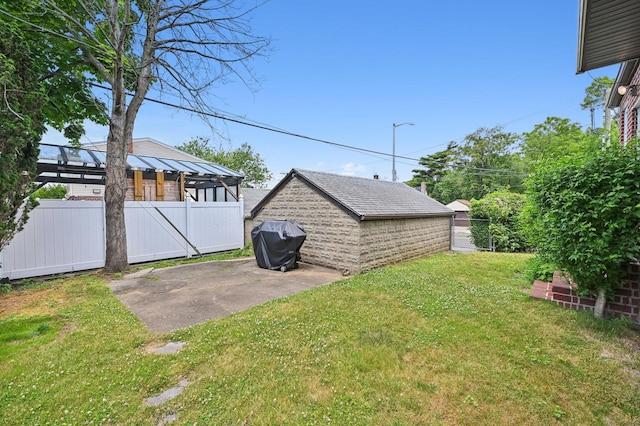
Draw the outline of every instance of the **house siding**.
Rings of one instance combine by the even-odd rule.
[[[450,250],[450,217],[358,221],[296,177],[285,185],[263,205],[262,210],[254,215],[253,227],[267,220],[294,220],[304,227],[307,234],[307,238],[301,249],[301,261],[355,274],[371,269],[441,251]]]
[[[84,184],[67,184],[67,198],[74,200],[102,200],[104,197],[104,185]],[[94,190],[98,190],[95,193]]]
[[[630,91],[621,97],[618,104],[608,105],[611,109],[617,107],[621,108],[618,115],[619,135],[619,142],[623,145],[638,136],[638,108],[640,104],[640,93],[633,97]],[[640,68],[637,68],[629,81],[617,81],[613,88],[614,91],[619,87],[618,83],[625,86],[635,85],[640,87]]]

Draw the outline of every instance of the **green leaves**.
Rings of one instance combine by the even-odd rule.
[[[487,193],[502,189],[514,188],[515,191],[521,190],[524,173],[520,170],[520,154],[515,151],[520,135],[504,132],[500,125],[493,128],[481,128],[465,137],[460,144],[454,141],[449,143],[446,150],[435,153],[420,159],[420,165],[426,168],[413,170],[414,176],[409,185],[417,186],[422,182],[426,182],[429,195],[438,200],[445,203],[458,199],[482,198]]]
[[[222,165],[235,171],[242,173],[245,177],[243,183],[247,187],[261,187],[273,176],[265,165],[263,160],[257,152],[253,151],[252,147],[245,142],[238,148],[231,150],[225,150],[222,146],[216,147],[209,146],[209,138],[198,137],[184,144],[176,147],[188,153],[216,164]]]
[[[523,133],[523,139],[520,148],[523,155],[524,165],[527,171],[532,172],[542,165],[551,161],[556,161],[562,158],[570,158],[581,150],[585,145],[592,145],[598,140],[597,136],[592,133],[586,133],[582,131],[580,125],[567,119],[556,117],[548,117],[544,123],[535,125],[533,131]]]
[[[11,241],[14,234],[20,230],[28,218],[28,213],[35,204],[27,198],[32,189],[38,154],[38,143],[45,130],[41,108],[46,99],[38,80],[38,75],[34,69],[29,47],[22,39],[18,26],[9,24],[5,25],[0,24],[0,83],[2,98],[0,105],[0,250]]]
[[[84,132],[84,119],[107,125],[106,105],[93,95],[91,83],[95,81],[88,74],[89,67],[85,65],[80,46],[67,31],[62,18],[44,5],[44,1],[24,0],[19,2],[4,2],[1,7],[9,14],[0,14],[0,25],[10,28],[14,28],[18,31],[20,42],[29,52],[29,62],[41,103],[38,111],[45,124],[62,132],[73,143],[77,143]],[[83,13],[77,2],[57,1],[58,5],[74,9],[76,13]]]
[[[497,252],[516,252],[523,251],[527,248],[524,235],[520,226],[520,213],[526,203],[525,195],[502,190],[491,193],[479,200],[472,200],[470,215],[472,219],[486,219],[490,221],[489,230]],[[485,225],[472,220],[471,231],[472,238],[477,246],[482,246],[481,242],[486,240],[486,235]]]
[[[615,288],[623,277],[622,265],[640,254],[640,213],[638,207],[640,203],[640,188],[636,180],[640,173],[640,153],[636,141],[624,147],[615,145],[584,151],[570,160],[561,160],[539,169],[529,181],[529,204],[525,212],[528,235],[543,257],[556,263],[570,274],[583,291],[609,290]]]

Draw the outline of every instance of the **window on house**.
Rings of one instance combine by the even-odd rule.
[[[628,140],[628,132],[630,125],[630,120],[631,116],[629,108],[624,108],[621,112],[621,117],[620,130],[619,128],[621,143],[626,144]]]

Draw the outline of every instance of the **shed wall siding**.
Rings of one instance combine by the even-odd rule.
[[[354,273],[359,273],[359,226],[358,222],[298,179],[294,178],[267,202],[261,211],[255,216],[253,226],[268,220],[294,220],[303,226],[308,235],[301,249],[302,261],[339,270],[348,270]]]
[[[104,185],[84,184],[67,184],[67,197],[74,199],[92,198],[93,199],[98,198],[102,199],[104,196]],[[94,189],[97,190],[94,194]]]
[[[361,235],[360,248],[361,252],[360,267],[360,272],[390,264],[416,258],[438,252],[450,250],[450,218],[446,217],[431,218],[385,220],[367,221],[361,222]]]

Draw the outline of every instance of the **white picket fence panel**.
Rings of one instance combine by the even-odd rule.
[[[100,268],[105,265],[105,202],[41,200],[39,206],[30,213],[30,217],[24,228],[0,254],[0,278],[17,279]],[[242,197],[239,202],[196,203],[192,202],[125,202],[125,219],[127,234],[128,259],[131,264],[164,259],[193,256],[196,252],[183,237],[184,236],[203,254],[243,248],[244,239],[243,202]],[[181,232],[179,234],[163,215]],[[162,213],[158,213],[156,206]]]

